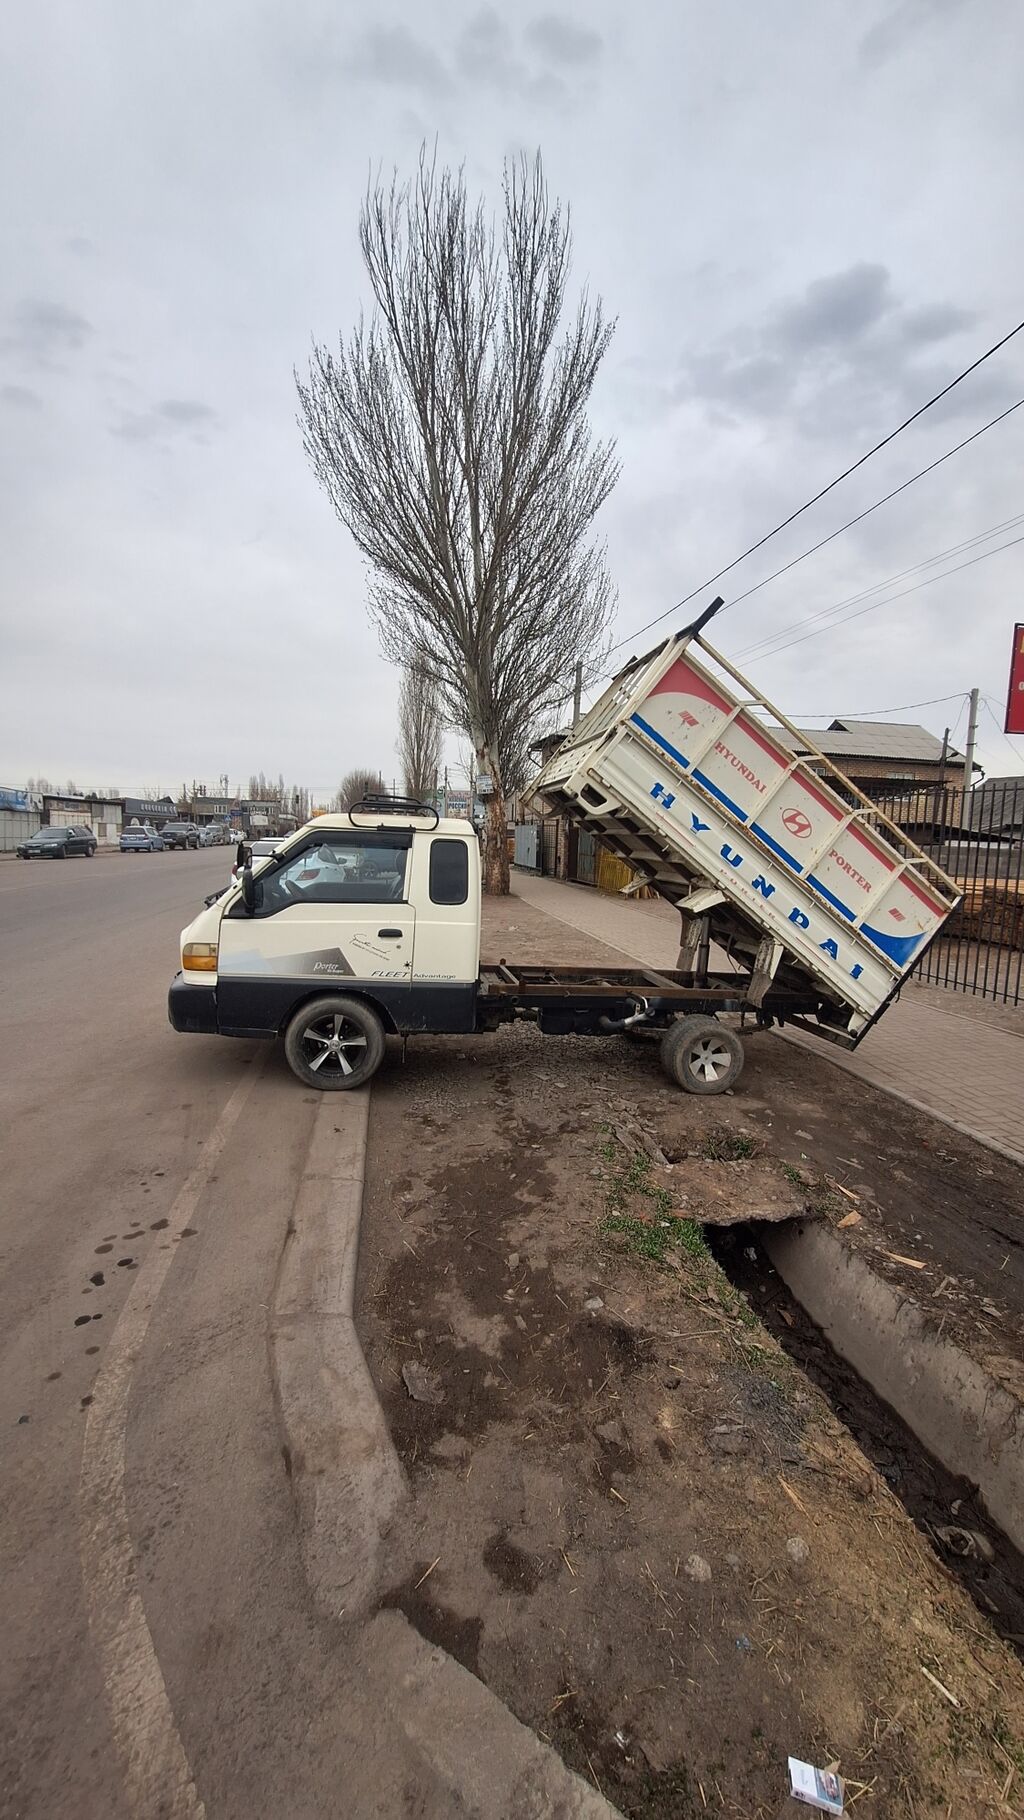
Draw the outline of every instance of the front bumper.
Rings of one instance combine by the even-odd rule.
[[[217,1034],[219,1029],[217,1015],[217,988],[209,985],[199,986],[186,979],[180,971],[173,980],[168,993],[168,1014],[170,1023],[176,1031],[184,1033]]]

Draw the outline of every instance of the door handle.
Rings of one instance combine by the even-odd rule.
[[[378,929],[378,938],[391,939],[400,939],[404,932],[401,928],[388,928]]]

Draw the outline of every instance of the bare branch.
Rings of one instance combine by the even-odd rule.
[[[584,294],[565,319],[572,246],[568,212],[550,198],[540,159],[512,159],[505,168],[503,214],[499,224],[469,200],[463,173],[442,169],[424,153],[411,183],[371,184],[360,215],[360,244],[376,308],[335,351],[314,344],[307,377],[297,379],[304,447],[318,479],[371,569],[370,606],[386,657],[409,668],[403,691],[403,767],[421,788],[426,775],[405,742],[406,691],[421,671],[438,718],[468,733],[479,769],[493,780],[484,858],[488,889],[508,889],[503,796],[523,782],[532,732],[558,714],[570,696],[577,661],[591,674],[600,659],[613,601],[603,547],[590,540],[593,521],[619,476],[614,447],[594,440],[586,417],[591,391],[614,330],[599,301]]]
[[[345,810],[350,808],[367,794],[384,794],[387,787],[380,773],[365,769],[357,768],[346,774],[339,787],[336,799],[336,807],[340,810]]]
[[[403,772],[404,786],[409,795],[424,800],[436,792],[441,758],[441,738],[442,726],[436,687],[423,660],[414,658],[403,672],[399,697],[399,730],[398,753]]]

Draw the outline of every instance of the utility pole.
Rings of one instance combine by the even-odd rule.
[[[951,729],[947,726],[944,731],[943,737],[939,771],[939,786],[945,786],[950,733]]]
[[[971,690],[967,731],[961,821],[961,828],[967,825],[967,812],[969,796],[973,781],[974,756],[975,752],[979,702],[979,689],[975,687]]]
[[[932,824],[932,838],[936,841],[941,840],[941,829],[946,819],[946,776],[949,747],[950,729],[948,725],[944,730],[939,768],[938,785],[934,793]]]
[[[573,701],[573,730],[578,725],[581,715],[582,678],[583,672],[582,660],[576,662]]]

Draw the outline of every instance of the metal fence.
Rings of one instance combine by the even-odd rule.
[[[964,899],[926,953],[915,975],[917,979],[1005,1004],[1024,1005],[1024,778],[981,785],[965,798],[961,788],[917,786],[900,795],[879,799],[879,807],[899,825],[960,885]]]
[[[38,812],[32,810],[22,811],[0,806],[0,852],[13,852],[19,844],[27,839],[40,828],[40,818]]]

